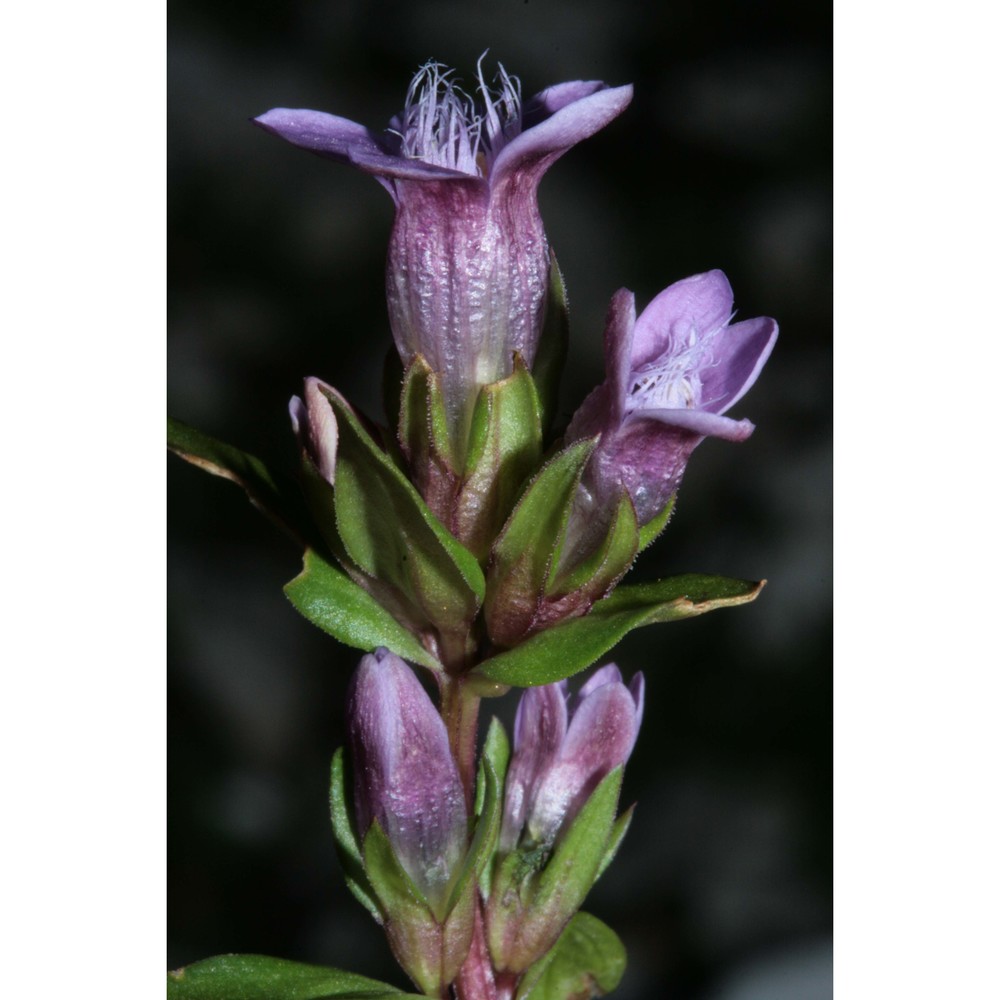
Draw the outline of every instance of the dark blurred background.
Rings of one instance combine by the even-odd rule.
[[[468,81],[483,50],[521,78],[525,96],[563,79],[635,83],[635,101],[621,119],[567,154],[541,183],[541,208],[572,299],[573,338],[563,395],[566,416],[602,376],[601,335],[606,302],[621,285],[635,290],[640,307],[673,280],[714,267],[724,268],[734,286],[739,317],[772,314],[782,326],[778,346],[761,379],[731,415],[754,419],[758,432],[742,446],[709,440],[694,454],[669,531],[638,561],[632,580],[698,570],[770,581],[757,604],[632,634],[613,654],[626,674],[646,671],[647,718],[627,774],[623,800],[640,802],[625,847],[586,905],[621,934],[630,955],[620,1000],[817,1000],[831,996],[831,11],[827,3],[552,0],[387,3],[173,0],[169,5],[169,402],[172,415],[255,453],[291,460],[287,402],[306,375],[320,375],[373,415],[380,413],[380,367],[389,339],[383,296],[383,261],[393,206],[372,179],[293,149],[247,123],[272,106],[316,107],[380,128],[400,108],[410,75],[429,57],[458,67]],[[404,985],[377,928],[341,884],[326,812],[328,759],[344,741],[343,694],[357,657],[299,617],[280,590],[299,569],[299,553],[247,504],[239,490],[169,458],[169,966],[224,952],[257,952],[339,966]],[[510,720],[515,695],[485,706]]]

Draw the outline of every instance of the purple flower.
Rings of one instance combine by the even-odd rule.
[[[355,821],[362,840],[376,819],[387,836],[401,865],[433,904],[441,901],[467,849],[467,817],[464,793],[442,718],[412,671],[399,657],[383,648],[363,657],[353,678],[348,697],[349,732],[355,783]]]
[[[328,483],[333,484],[338,442],[338,428],[333,410],[322,390],[334,391],[319,379],[312,377],[305,380],[304,400],[296,396],[292,397],[289,408],[293,429],[301,446],[321,475]]]
[[[602,82],[570,82],[549,87],[522,105],[519,83],[501,68],[494,92],[478,73],[481,108],[457,86],[449,71],[432,61],[422,68],[411,83],[404,109],[382,134],[326,112],[277,108],[255,119],[257,124],[298,146],[370,173],[389,191],[397,208],[388,254],[387,293],[391,328],[404,364],[420,354],[442,377],[451,430],[460,443],[464,439],[478,387],[509,376],[515,351],[532,365],[544,315],[550,260],[537,202],[537,186],[549,166],[572,146],[600,129],[624,110],[631,99],[632,87],[607,88]]]
[[[580,690],[571,720],[567,709],[565,681],[527,689],[522,696],[515,719],[514,750],[506,781],[504,814],[499,848],[507,853],[516,847],[524,834],[531,844],[551,845],[562,828],[571,822],[596,787],[609,772],[627,761],[635,743],[643,713],[644,681],[642,673],[636,675],[627,689],[616,666],[612,664],[599,669]]]
[[[716,270],[677,281],[658,295],[636,320],[634,295],[624,288],[615,294],[608,313],[605,338],[607,380],[586,399],[572,419],[566,435],[567,443],[600,433],[600,441],[584,475],[583,492],[591,505],[605,506],[623,486],[633,500],[640,524],[647,523],[663,510],[678,487],[691,451],[708,435],[738,442],[748,438],[755,426],[747,420],[735,420],[721,416],[753,386],[774,345],[779,330],[775,321],[764,316],[729,325],[733,315],[733,292],[724,272]]]

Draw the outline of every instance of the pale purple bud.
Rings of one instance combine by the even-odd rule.
[[[663,510],[678,487],[691,452],[708,435],[738,442],[747,439],[755,428],[751,422],[721,416],[753,386],[775,344],[779,328],[774,320],[763,316],[730,325],[733,314],[733,291],[723,271],[715,270],[676,282],[653,299],[637,320],[633,293],[622,288],[612,299],[605,332],[606,381],[585,400],[572,419],[566,434],[567,443],[600,434],[600,440],[583,477],[577,517],[594,517],[587,508],[604,507],[624,487],[632,498],[641,525],[650,522]]]
[[[338,442],[338,430],[335,415],[329,401],[322,390],[334,391],[317,378],[306,378],[304,391],[305,401],[294,395],[290,401],[289,410],[294,432],[298,438],[300,445],[326,481],[333,485]]]
[[[526,830],[529,843],[551,845],[560,831],[570,823],[602,779],[630,757],[641,723],[644,699],[644,679],[640,672],[626,688],[617,667],[612,664],[599,669],[579,691],[574,711],[568,721],[565,681],[529,689],[523,694],[515,723],[514,751],[508,773],[500,850],[512,851]]]
[[[572,146],[598,131],[623,111],[633,96],[631,86],[608,88],[604,83],[577,81],[548,88],[522,104],[519,82],[501,67],[493,89],[478,71],[478,102],[461,90],[449,70],[431,61],[420,70],[410,85],[405,108],[382,134],[337,116],[309,110],[273,109],[255,120],[258,125],[301,147],[373,174],[391,194],[397,207],[387,262],[387,297],[392,332],[404,365],[420,354],[441,375],[449,423],[457,441],[463,441],[479,387],[510,375],[515,351],[532,366],[544,316],[551,259],[537,204],[537,187],[548,167]]]
[[[467,850],[467,817],[464,793],[443,720],[411,669],[397,656],[382,647],[363,658],[353,678],[348,697],[348,720],[355,785],[355,820],[362,840],[375,819],[387,836],[401,865],[431,902],[440,901]]]

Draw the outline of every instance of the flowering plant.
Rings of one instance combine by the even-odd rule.
[[[416,74],[403,109],[383,134],[324,112],[274,109],[255,123],[295,145],[370,173],[389,191],[396,208],[386,266],[387,304],[397,357],[390,369],[396,385],[383,426],[358,411],[330,384],[311,376],[289,406],[299,465],[293,477],[177,422],[169,422],[169,447],[183,458],[236,482],[305,548],[303,571],[284,588],[293,605],[315,625],[363,653],[348,698],[349,748],[334,755],[330,797],[335,843],[351,892],[384,929],[394,954],[421,995],[459,1000],[555,1000],[602,995],[618,985],[625,951],[613,930],[579,908],[622,844],[633,810],[618,811],[623,769],[635,745],[643,713],[646,682],[640,672],[626,686],[617,665],[599,667],[570,702],[567,679],[595,664],[630,630],[754,600],[763,584],[694,574],[633,586],[619,584],[637,556],[666,527],[687,461],[705,436],[744,441],[754,425],[723,416],[754,384],[775,342],[778,326],[768,317],[732,323],[733,294],[721,270],[670,284],[636,319],[633,293],[621,289],[612,299],[605,335],[607,379],[586,398],[566,428],[555,426],[556,391],[567,342],[565,292],[537,210],[537,186],[549,166],[572,146],[607,125],[628,106],[632,89],[588,81],[559,84],[522,103],[519,83],[501,68],[494,88],[478,73],[479,103],[461,91],[450,72],[431,62]],[[402,996],[398,989],[342,971],[250,956],[223,956],[169,974],[172,1000]],[[512,744],[494,718],[479,749],[479,704],[522,686]],[[437,689],[435,704],[411,664]]]

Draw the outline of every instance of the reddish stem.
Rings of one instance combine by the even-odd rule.
[[[441,702],[441,713],[447,728],[452,753],[457,765],[466,797],[466,805],[471,815],[474,798],[476,746],[480,697],[463,678],[445,675],[440,678]]]
[[[453,985],[456,1000],[499,1000],[500,996],[497,990],[490,958],[486,943],[481,908],[477,899],[472,940],[468,956]],[[512,997],[512,993],[504,992],[503,997]]]

